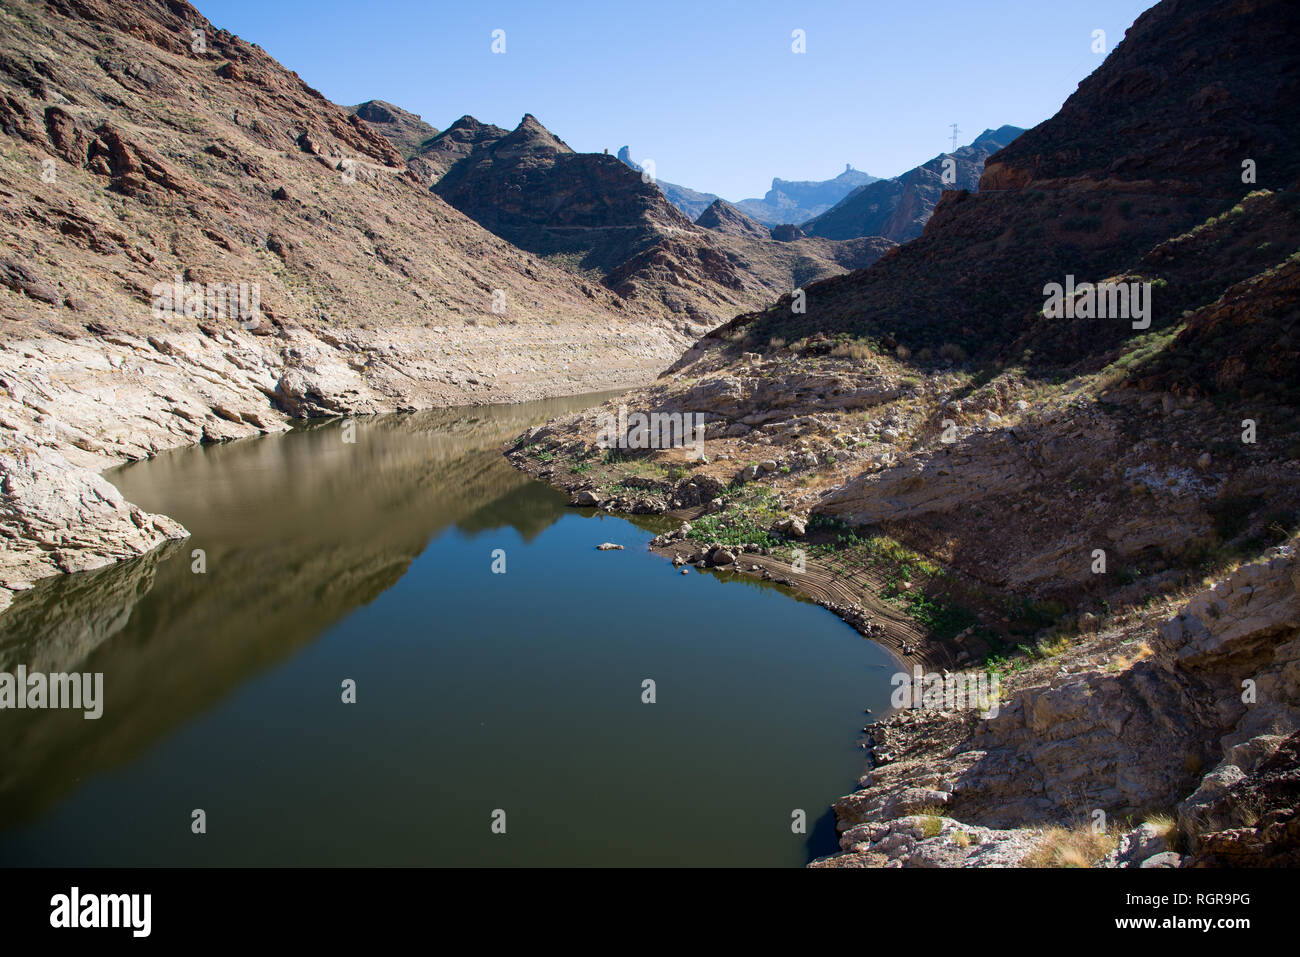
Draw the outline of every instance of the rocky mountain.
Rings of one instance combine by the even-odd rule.
[[[691,230],[692,222],[668,202],[657,187],[610,155],[576,153],[532,116],[527,114],[514,130],[498,138],[484,139],[463,159],[451,166],[433,186],[434,192],[490,230],[517,246],[544,256],[568,255],[580,257],[580,268],[605,273],[665,235]],[[435,151],[441,146],[436,139],[430,146]]]
[[[623,298],[500,239],[429,191],[390,142],[363,119],[330,102],[255,46],[210,23],[184,1],[13,0],[0,11],[0,137],[7,159],[0,166],[0,438],[4,479],[0,516],[0,602],[41,575],[94,567],[142,552],[184,529],[127,503],[95,473],[109,465],[178,445],[280,430],[288,417],[349,414],[577,393],[644,381],[685,345],[680,323],[629,310]]]
[[[764,225],[801,224],[825,212],[853,190],[877,181],[877,177],[855,170],[847,163],[845,170],[834,178],[823,181],[790,181],[774,178],[770,189],[761,200],[755,198],[738,201],[735,206]]]
[[[869,264],[892,246],[886,241],[840,244],[831,241],[781,242],[756,223],[746,230],[732,212],[730,228],[707,228],[713,220],[696,226],[668,200],[661,188],[620,150],[620,156],[576,153],[530,114],[511,132],[464,117],[429,141],[408,163],[411,171],[437,195],[506,241],[614,291],[635,308],[666,318],[685,319],[697,333],[805,283]]]
[[[942,154],[898,177],[880,180],[858,187],[828,210],[802,224],[805,234],[834,239],[846,239],[862,236],[883,236],[899,243],[910,241],[920,235],[945,190],[976,190],[988,156],[1009,144],[1024,131],[1015,126],[1003,126],[996,130],[985,130],[975,141],[949,154]]]
[[[702,414],[708,421],[704,460],[687,460],[683,449],[642,450],[610,464],[593,457],[599,409],[537,428],[509,452],[518,467],[537,473],[536,457],[562,449],[574,466],[547,475],[584,504],[672,514],[684,523],[655,542],[665,557],[792,586],[925,671],[970,669],[1004,678],[998,716],[938,706],[899,713],[867,728],[871,760],[857,791],[836,804],[842,851],[828,866],[990,865],[1159,866],[1292,863],[1300,845],[1297,800],[1296,532],[1300,527],[1300,132],[1292,106],[1300,89],[1300,8],[1281,0],[1238,6],[1207,0],[1163,0],[1144,14],[1054,116],[987,158],[978,191],[945,191],[921,235],[862,270],[825,280],[710,332],[651,386],[620,398],[629,409]],[[1085,823],[1099,809],[1111,826],[1098,835]],[[1244,680],[1268,691],[1243,701]]]
[[[408,159],[408,167],[417,174],[423,184],[431,187],[454,165],[467,157],[476,150],[487,147],[508,135],[509,131],[490,124],[483,124],[469,116],[463,116],[445,130],[423,144],[420,150]]]
[[[438,130],[426,123],[417,115],[380,100],[370,100],[347,110],[365,121],[383,135],[404,158],[409,158],[420,150],[423,145],[438,134]]]
[[[717,198],[696,218],[696,225],[725,234],[764,239],[771,238],[771,230],[750,217],[733,205]]]
[[[656,179],[656,183],[669,201],[689,218],[695,220],[707,209],[710,204],[719,199],[716,195],[697,191],[683,186]],[[629,147],[625,145],[618,150],[617,156],[619,160],[638,172],[642,171],[642,167],[631,159]]]

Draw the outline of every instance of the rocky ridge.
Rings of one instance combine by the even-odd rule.
[[[610,290],[630,306],[666,318],[687,319],[686,329],[697,336],[733,316],[815,280],[870,265],[892,248],[893,242],[877,237],[844,241],[777,235],[728,205],[703,210],[704,222],[694,223],[672,203],[659,182],[622,155],[576,153],[529,113],[510,132],[465,116],[426,143],[407,163],[414,175],[450,204],[511,243]]]

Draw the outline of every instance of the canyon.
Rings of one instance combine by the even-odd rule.
[[[672,519],[651,545],[666,562],[792,589],[821,604],[910,668],[997,673],[1002,699],[986,718],[968,710],[903,709],[864,728],[868,766],[855,791],[833,804],[840,849],[814,866],[1267,866],[1300,864],[1300,555],[1300,331],[1300,128],[1300,14],[1292,4],[1161,0],[1052,117],[1026,132],[1004,125],[959,151],[959,183],[942,181],[942,155],[900,177],[855,184],[802,228],[755,219],[756,208],[712,198],[693,220],[623,157],[577,153],[529,113],[511,131],[464,116],[441,132],[393,103],[337,107],[256,46],[214,26],[183,1],[16,0],[0,10],[0,476],[0,611],[40,580],[150,555],[189,535],[179,522],[131,504],[100,472],[177,447],[286,431],[292,422],[630,389],[622,398],[555,418],[507,443],[509,462],[590,510]],[[258,284],[257,316],[185,316],[152,309],[156,283]],[[704,421],[703,456],[601,438],[620,403],[637,414]],[[1084,285],[1146,289],[1142,324],[1075,308]],[[1047,312],[1052,285],[1066,306]]]

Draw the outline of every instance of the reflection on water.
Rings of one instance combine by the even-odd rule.
[[[859,768],[844,723],[864,706],[886,707],[888,658],[824,612],[775,594],[678,574],[643,549],[648,533],[618,518],[580,516],[553,490],[512,470],[499,453],[501,443],[535,423],[603,397],[360,419],[351,445],[335,421],[277,436],[173,452],[107,474],[131,501],[182,520],[193,537],[129,563],[49,581],[18,599],[0,622],[0,670],[104,672],[106,705],[99,721],[85,721],[79,711],[0,711],[0,861],[35,863],[665,863],[711,859],[690,849],[726,823],[714,803],[707,824],[684,822],[680,802],[717,802],[738,785],[727,769],[826,778],[804,784],[811,826]],[[768,817],[783,814],[764,850],[741,860],[754,842],[738,842],[721,863],[800,863],[809,849],[789,834],[790,797],[777,788]],[[619,849],[591,836],[616,795],[640,820],[623,822]],[[640,703],[640,680],[650,672],[668,680],[668,706]],[[488,813],[509,805],[523,835],[490,835]],[[807,715],[754,717],[751,708],[787,696]],[[208,811],[214,834],[191,836],[188,815],[197,806]],[[816,761],[783,764],[778,740],[790,735],[791,751],[818,753]],[[831,677],[840,698],[830,707],[823,672],[848,665],[853,677]],[[508,574],[492,575],[490,554],[500,546],[508,555]],[[358,681],[358,704],[339,702],[341,679]],[[627,553],[594,553],[595,541],[626,542]],[[806,671],[812,688],[782,688]],[[192,571],[194,549],[204,552],[205,573]],[[806,740],[815,723],[828,747]],[[764,656],[734,668],[737,654]]]

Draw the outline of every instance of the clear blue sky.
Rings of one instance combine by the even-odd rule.
[[[442,0],[195,0],[207,19],[260,46],[330,99],[344,105],[380,98],[412,111],[440,130],[464,114],[511,129],[529,112],[576,150],[594,152],[630,145],[633,159],[655,159],[659,178],[735,200],[764,194],[772,179],[826,179],[842,171],[845,163],[878,176],[893,176],[947,149],[950,123],[960,124],[960,143],[1006,123],[1030,128],[1050,116],[1104,57],[1090,51],[1093,30],[1103,29],[1110,49],[1152,0],[924,0],[689,2],[614,2]],[[807,53],[791,53],[791,32],[805,30]],[[491,53],[494,29],[506,31],[506,54]]]

